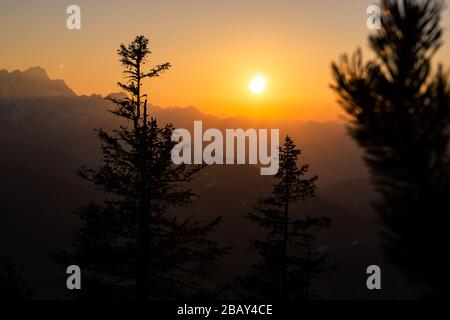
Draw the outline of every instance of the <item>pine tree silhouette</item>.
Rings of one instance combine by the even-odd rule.
[[[97,131],[101,142],[102,162],[98,170],[84,167],[77,171],[80,177],[92,183],[105,193],[105,201],[101,203],[91,203],[79,209],[77,213],[82,225],[76,228],[74,245],[76,252],[72,254],[59,252],[59,261],[71,261],[81,267],[87,288],[82,292],[86,298],[104,297],[135,298],[139,300],[195,297],[207,289],[205,280],[219,258],[228,251],[208,238],[221,221],[220,217],[208,223],[200,223],[191,216],[181,217],[170,213],[169,208],[190,205],[195,194],[188,187],[189,182],[203,166],[174,165],[171,160],[171,151],[175,143],[171,141],[172,125],[159,127],[155,118],[149,118],[147,98],[141,91],[142,80],[159,76],[170,67],[169,63],[156,66],[149,71],[142,70],[150,53],[148,39],[139,35],[129,46],[121,45],[118,51],[127,83],[118,83],[128,98],[108,98],[118,106],[112,113],[125,120],[124,124],[111,134],[101,129]]]
[[[335,266],[328,264],[328,255],[320,251],[315,244],[316,237],[315,233],[329,227],[331,222],[329,218],[323,217],[312,217],[306,216],[300,219],[294,216],[292,206],[299,201],[306,201],[315,195],[317,175],[305,180],[309,165],[298,167],[296,163],[301,152],[288,135],[283,145],[280,149],[280,168],[275,177],[276,181],[272,193],[269,197],[261,199],[253,212],[245,216],[267,232],[264,239],[252,241],[253,248],[257,251],[261,258],[260,262],[256,263],[249,274],[238,280],[250,297],[264,299],[307,299],[315,297],[311,287],[318,278],[328,271],[333,270]]]
[[[333,64],[334,88],[339,95],[344,109],[350,117],[349,132],[365,151],[365,161],[370,169],[373,182],[379,195],[375,208],[383,224],[384,246],[389,259],[402,268],[408,278],[429,289],[436,296],[448,295],[449,282],[446,275],[450,266],[450,235],[447,229],[450,221],[449,193],[450,189],[448,148],[450,136],[450,91],[447,74],[443,72],[441,65],[433,74],[431,60],[442,43],[441,15],[443,8],[443,1],[402,1],[382,0],[382,29],[368,39],[376,59],[363,64],[361,51],[357,51],[350,62],[346,55],[339,64]]]

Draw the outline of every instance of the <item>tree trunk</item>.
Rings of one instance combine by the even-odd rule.
[[[287,259],[288,251],[287,253],[288,241],[288,221],[289,199],[289,189],[287,185],[286,187],[286,199],[284,211],[284,216],[283,223],[284,221],[283,240],[283,247],[282,268],[281,291],[281,300],[285,300],[286,298],[287,292],[286,288],[287,276]]]

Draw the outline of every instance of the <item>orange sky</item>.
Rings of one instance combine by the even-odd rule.
[[[335,101],[335,94],[328,88],[331,81],[330,64],[344,52],[353,52],[358,46],[367,49],[366,7],[377,1],[355,0],[280,1],[256,0],[239,1],[235,0],[222,1],[200,0],[185,1],[179,0],[153,1],[136,0],[122,1],[76,1],[82,11],[82,30],[70,31],[65,28],[66,8],[75,1],[31,0],[24,1],[2,0],[0,19],[2,38],[0,42],[0,69],[25,69],[31,66],[40,66],[46,69],[52,78],[62,78],[78,94],[98,93],[104,95],[118,90],[115,84],[121,77],[116,51],[121,42],[129,43],[138,33],[150,37],[153,63],[172,62],[173,68],[160,79],[151,80],[146,88],[151,98],[151,103],[162,106],[194,106],[204,112],[221,116],[243,115],[248,117],[314,120],[336,120],[341,112]],[[254,74],[263,73],[267,78],[267,91],[257,96],[248,91],[248,83]],[[448,62],[450,37],[448,31],[445,37],[447,44],[441,51],[439,60]]]

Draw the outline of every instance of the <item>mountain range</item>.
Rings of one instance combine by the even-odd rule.
[[[63,80],[51,80],[44,68],[36,67],[32,67],[22,72],[17,70],[10,73],[6,70],[0,70],[0,98],[13,99],[31,97],[72,97],[76,94],[67,86]]]
[[[93,187],[79,180],[73,171],[81,165],[96,166],[100,158],[98,141],[93,128],[110,130],[122,124],[109,110],[115,107],[99,95],[78,96],[61,80],[51,80],[43,68],[36,67],[23,71],[0,71],[0,143],[2,150],[0,161],[0,251],[13,256],[25,267],[27,279],[37,288],[39,298],[53,297],[63,290],[64,282],[58,281],[66,275],[49,261],[47,254],[56,248],[70,247],[72,227],[77,223],[73,211],[82,204],[102,197]],[[294,121],[274,122],[249,119],[243,117],[221,118],[203,113],[194,107],[165,107],[151,106],[151,115],[161,123],[173,123],[175,127],[191,128],[194,120],[202,120],[205,128],[280,128],[283,135],[289,134],[302,149],[301,162],[310,164],[310,172],[319,175],[318,197],[297,207],[299,214],[324,215],[333,218],[333,226],[320,240],[322,245],[341,266],[320,289],[325,297],[358,297],[381,298],[391,297],[406,290],[396,273],[383,258],[378,234],[379,227],[370,204],[375,196],[370,185],[367,171],[361,159],[361,151],[347,135],[344,123]],[[248,251],[248,237],[259,233],[242,218],[259,198],[271,191],[272,177],[261,177],[255,166],[213,166],[205,169],[193,183],[193,189],[200,197],[193,205],[179,214],[193,214],[206,218],[223,215],[224,221],[216,236],[222,243],[236,247],[235,251],[224,262],[219,272],[224,279],[230,279],[246,269],[251,262],[251,255]],[[385,277],[393,280],[380,294],[369,293],[363,285],[365,266],[376,263],[386,265]]]

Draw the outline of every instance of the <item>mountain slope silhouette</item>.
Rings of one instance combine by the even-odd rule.
[[[51,80],[48,76],[47,72],[42,68],[38,67],[32,67],[22,72],[17,70],[10,73],[6,70],[0,70],[0,98],[12,99],[28,97],[40,97],[69,96],[75,96],[75,93],[67,86],[63,80]]]
[[[120,125],[110,112],[106,112],[114,106],[98,95],[76,96],[70,88],[59,91],[60,95],[55,95],[54,84],[43,69],[33,68],[23,72],[10,73],[0,72],[0,79],[8,78],[11,84],[16,76],[29,85],[37,82],[40,89],[50,85],[52,90],[25,90],[26,84],[21,87],[21,95],[17,96],[3,87],[0,97],[0,143],[3,147],[0,159],[0,178],[3,182],[0,187],[0,251],[14,256],[16,261],[25,266],[27,278],[36,289],[38,298],[55,297],[60,289],[63,294],[65,288],[57,286],[65,283],[65,275],[49,261],[48,253],[57,247],[64,248],[71,244],[72,228],[76,221],[73,211],[82,204],[102,196],[91,186],[82,182],[75,176],[73,170],[81,165],[96,166],[99,158],[99,143],[93,128],[109,130]],[[361,187],[366,184],[367,175],[361,160],[359,150],[346,135],[343,125],[336,123],[289,121],[273,123],[240,117],[224,118],[204,114],[194,107],[163,107],[151,106],[151,114],[161,122],[172,122],[176,127],[191,128],[194,120],[202,120],[205,128],[280,128],[282,134],[289,133],[303,149],[303,162],[311,164],[311,172],[319,175],[319,193],[317,198],[298,210],[299,214],[305,214],[330,216],[335,220],[334,227],[321,239],[321,244],[329,249],[336,260],[349,261],[329,280],[332,285],[324,285],[324,296],[337,297],[345,291],[344,296],[365,296],[365,291],[359,289],[360,263],[373,263],[381,259],[376,234],[375,216],[372,211],[365,211],[370,200],[370,193]],[[221,278],[228,279],[240,273],[251,263],[246,244],[250,235],[257,235],[241,217],[251,209],[251,205],[272,187],[272,177],[260,177],[258,168],[251,166],[213,166],[205,169],[192,185],[194,191],[200,196],[190,208],[179,214],[194,214],[205,219],[223,214],[225,222],[217,234],[218,241],[238,248],[224,263],[219,273]],[[362,179],[360,183],[353,183],[350,179]],[[355,203],[352,199],[356,194],[360,203]],[[343,280],[348,284],[342,289]]]

